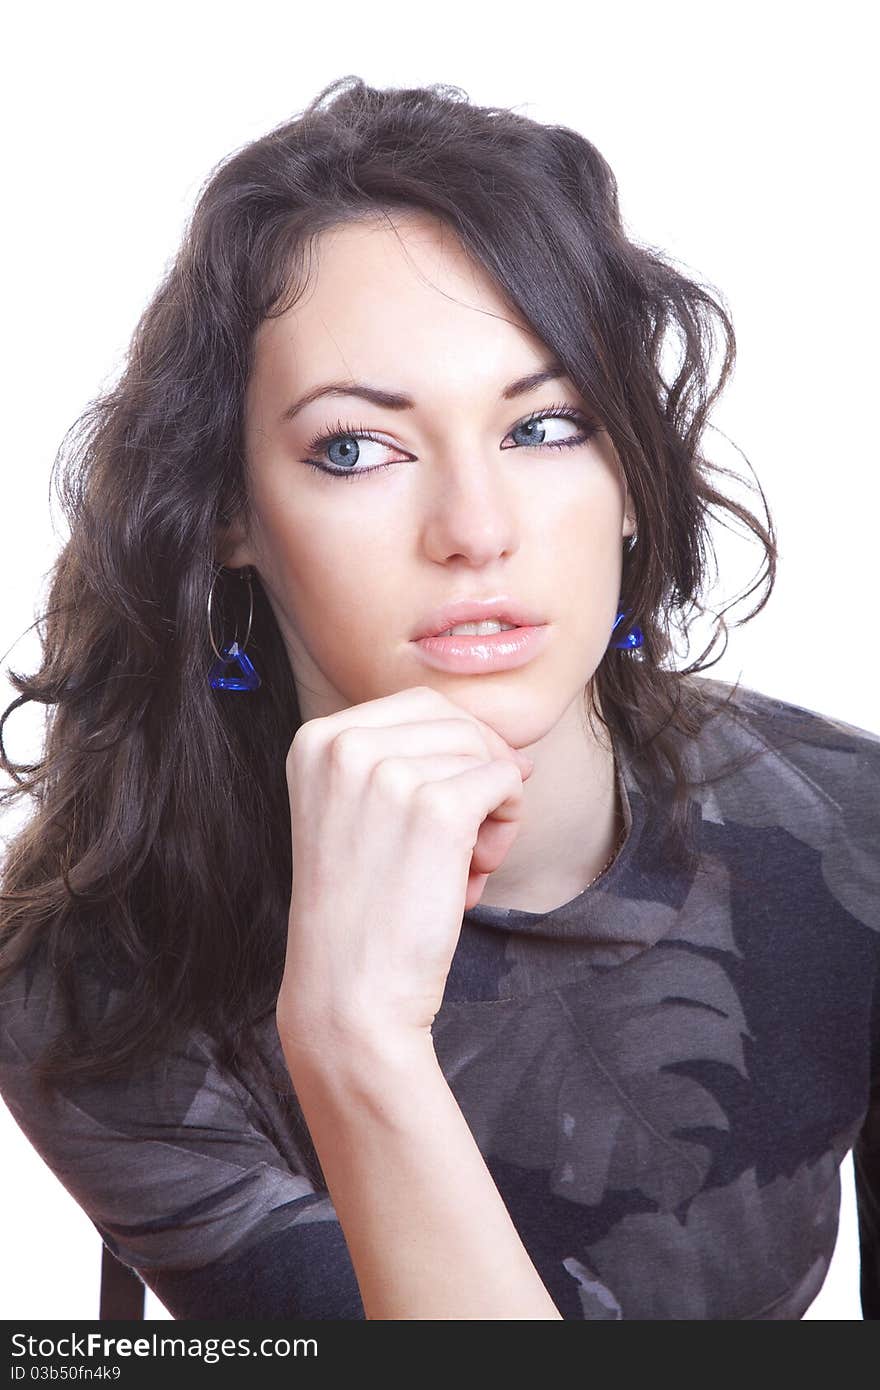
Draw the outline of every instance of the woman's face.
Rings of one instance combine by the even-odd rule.
[[[507,398],[509,383],[547,368],[552,356],[501,296],[487,274],[469,260],[451,230],[426,215],[413,214],[397,220],[341,225],[318,237],[312,284],[287,314],[260,326],[246,399],[245,440],[253,514],[250,534],[233,533],[218,558],[231,568],[250,563],[257,569],[287,646],[303,721],[416,685],[429,685],[449,695],[518,746],[539,740],[582,693],[606,649],[618,609],[623,537],[633,531],[622,473],[606,433],[562,449],[552,442],[582,439],[592,422],[584,403],[564,376]],[[518,669],[473,675],[436,670],[426,664],[412,638],[435,608],[452,598],[506,595],[537,611],[551,627],[539,653]],[[365,399],[355,391],[355,383],[412,400],[408,409]],[[556,405],[572,412],[571,419],[540,415]],[[351,475],[338,477],[309,466],[308,459]],[[318,395],[330,383],[352,387]],[[327,444],[311,445],[318,436],[337,436]]]

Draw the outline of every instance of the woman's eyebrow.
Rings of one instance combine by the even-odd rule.
[[[282,413],[281,423],[289,421],[307,405],[324,396],[356,396],[389,410],[403,410],[415,408],[415,400],[405,395],[384,390],[365,383],[332,383],[317,387],[308,392]],[[551,362],[534,372],[516,379],[507,385],[501,393],[501,398],[507,400],[523,395],[548,381],[566,376],[565,370],[559,363]]]

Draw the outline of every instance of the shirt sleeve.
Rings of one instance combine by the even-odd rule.
[[[162,1061],[119,1080],[62,1085],[44,1097],[35,1084],[30,1065],[51,1024],[53,989],[28,986],[18,977],[5,985],[0,1000],[0,1093],[25,1136],[92,1222],[107,1247],[150,1287],[175,1319],[362,1319],[365,1314],[346,1242],[330,1198],[292,1165],[258,1123],[239,1081],[217,1065],[208,1039],[197,1036]]]

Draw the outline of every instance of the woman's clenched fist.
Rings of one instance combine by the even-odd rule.
[[[324,1041],[338,1031],[356,1037],[359,1032],[429,1032],[442,998],[464,911],[477,903],[490,873],[501,865],[519,830],[525,780],[532,764],[485,723],[436,690],[421,685],[305,722],[297,731],[285,761],[291,810],[293,869],[286,962],[275,1016],[286,1040],[307,1046],[311,1035]]]

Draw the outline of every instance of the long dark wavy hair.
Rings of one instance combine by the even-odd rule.
[[[160,1054],[192,1028],[208,1030],[228,1065],[249,1057],[253,1025],[275,1006],[283,971],[291,886],[291,824],[284,760],[301,719],[288,655],[257,574],[249,654],[262,678],[260,690],[241,696],[211,690],[206,600],[215,575],[215,632],[227,633],[239,578],[216,565],[217,527],[248,511],[242,409],[256,330],[267,317],[284,312],[303,288],[313,237],[336,224],[385,211],[423,209],[445,220],[558,359],[606,427],[623,467],[637,517],[638,543],[624,552],[621,598],[645,638],[637,653],[609,647],[585,693],[585,705],[629,752],[645,794],[666,807],[669,862],[694,859],[685,831],[687,742],[721,706],[696,679],[726,625],[721,613],[707,649],[685,670],[674,670],[674,625],[684,630],[704,607],[711,507],[735,513],[763,546],[766,593],[744,622],[762,609],[774,585],[777,548],[763,493],[767,526],[712,485],[713,466],[700,451],[708,415],[735,362],[734,332],[723,300],[623,232],[614,173],[591,142],[565,126],[539,124],[507,109],[473,105],[458,86],[377,89],[352,75],[327,85],[301,113],[218,163],[198,197],[179,251],[136,326],[118,384],[90,403],[63,438],[52,471],[71,534],[53,566],[41,627],[42,665],[31,677],[9,672],[18,695],[0,719],[0,760],[13,780],[0,805],[30,793],[36,809],[8,846],[0,896],[0,981],[41,948],[62,994],[67,1026],[47,1043],[34,1072],[40,1082],[118,1076],[137,1060]],[[42,758],[33,766],[8,760],[2,734],[11,711],[30,700],[48,707]],[[97,1023],[85,1016],[79,984],[93,966],[126,983],[121,1003]],[[673,348],[678,360],[667,381],[660,360]],[[720,344],[721,362],[713,385],[712,357]]]

